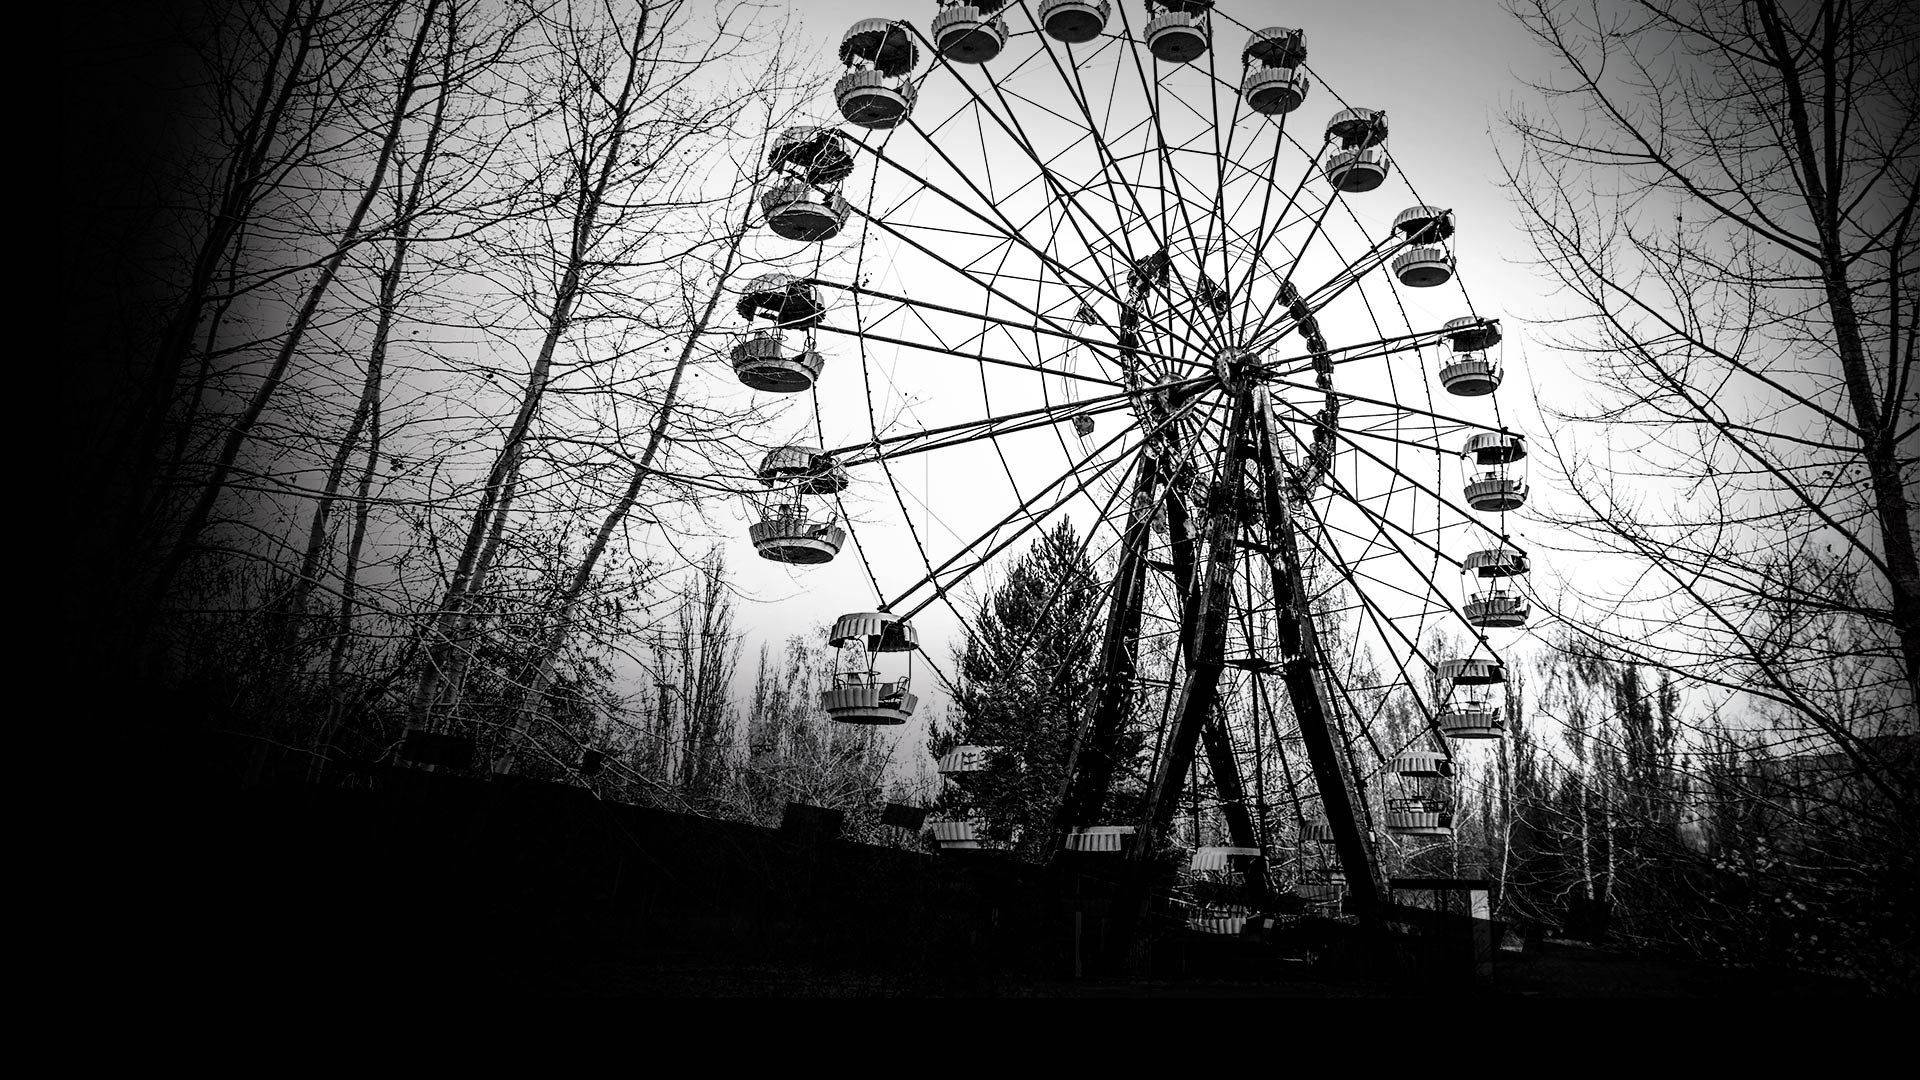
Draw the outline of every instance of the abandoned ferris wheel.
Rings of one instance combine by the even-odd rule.
[[[1508,515],[1526,501],[1525,442],[1499,419],[1500,326],[1472,305],[1455,264],[1456,221],[1443,195],[1423,198],[1391,152],[1386,102],[1348,101],[1311,69],[1303,30],[1247,27],[1203,0],[939,2],[928,22],[864,19],[843,34],[833,104],[839,123],[778,132],[759,195],[766,228],[806,271],[755,276],[737,302],[746,327],[731,353],[739,382],[805,416],[816,441],[768,449],[751,540],[762,557],[805,567],[868,546],[845,506],[863,484],[892,503],[918,564],[912,579],[886,583],[867,563],[877,602],[834,621],[829,639],[845,661],[820,704],[834,721],[899,725],[914,715],[915,620],[1049,518],[1072,509],[1085,524],[1082,552],[1113,567],[1094,626],[1097,689],[1081,724],[1057,822],[1064,850],[1142,854],[1167,830],[1201,750],[1231,843],[1196,854],[1194,866],[1240,872],[1256,896],[1275,881],[1265,865],[1285,837],[1292,853],[1286,886],[1312,901],[1377,907],[1379,843],[1444,843],[1451,832],[1450,767],[1457,741],[1501,736],[1504,669],[1494,632],[1525,625],[1528,556],[1509,534]],[[913,458],[967,454],[965,501],[992,521],[941,542],[928,523],[939,498],[913,513],[902,475]],[[1114,820],[1115,739],[1130,725],[1156,732],[1142,815]],[[1380,683],[1404,686],[1422,721],[1411,736],[1382,736]],[[987,750],[962,747],[941,764],[946,773],[980,768]],[[835,420],[858,409],[864,431],[835,448]],[[1361,789],[1389,791],[1378,823]],[[888,394],[948,409],[887,409]],[[1362,641],[1386,672],[1361,671]],[[963,821],[939,839],[972,843]]]

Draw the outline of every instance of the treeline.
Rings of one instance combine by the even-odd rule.
[[[1685,942],[1719,958],[1784,957],[1888,972],[1917,967],[1915,852],[1919,848],[1920,554],[1916,544],[1916,273],[1920,273],[1920,163],[1914,118],[1920,51],[1910,5],[1891,0],[1688,0],[1680,3],[1523,1],[1511,8],[1550,65],[1508,117],[1499,160],[1553,302],[1535,313],[1540,342],[1566,359],[1585,393],[1542,398],[1546,422],[1532,435],[1553,495],[1536,503],[1541,568],[1559,566],[1562,586],[1547,604],[1571,697],[1548,694],[1545,718],[1565,726],[1568,750],[1541,772],[1527,833],[1549,891],[1608,900],[1616,929]]]
[[[659,677],[651,692],[591,704],[584,680],[555,683],[546,697],[550,720],[541,737],[529,738],[502,723],[477,723],[483,745],[515,758],[493,762],[492,770],[583,785],[608,799],[778,827],[792,802],[841,813],[841,837],[862,842],[896,844],[910,839],[880,822],[887,800],[923,801],[928,783],[915,762],[899,760],[900,741],[873,728],[827,723],[819,712],[819,692],[830,684],[837,656],[825,643],[825,626],[761,646],[743,670],[747,634],[739,623],[726,562],[716,549],[700,564],[700,578],[675,604],[668,631],[653,643],[650,670]],[[741,674],[751,674],[750,689],[743,700]]]
[[[1597,655],[1575,633],[1548,634],[1543,647],[1513,658],[1499,741],[1442,743],[1426,719],[1448,688],[1430,685],[1424,707],[1329,631],[1328,679],[1345,683],[1341,740],[1383,875],[1488,878],[1496,916],[1519,938],[1568,937],[1619,948],[1677,953],[1720,964],[1793,968],[1860,978],[1882,992],[1911,992],[1920,933],[1916,867],[1899,780],[1913,774],[1920,745],[1900,733],[1862,740],[1863,761],[1787,721],[1628,657]],[[1050,862],[1061,841],[1060,806],[1076,736],[1092,707],[1102,578],[1069,524],[1041,534],[996,585],[972,599],[967,634],[953,649],[959,689],[932,742],[936,756],[965,745],[989,748],[938,789],[940,816],[975,823],[977,838],[1030,861]],[[1275,888],[1322,898],[1339,863],[1312,831],[1320,801],[1284,693],[1264,695],[1254,710],[1249,684],[1229,688],[1222,708]],[[1101,824],[1134,824],[1155,758],[1158,709],[1134,709],[1116,746]],[[1206,756],[1200,755],[1188,798],[1175,816],[1167,854],[1178,859],[1197,846],[1233,844]],[[1394,801],[1416,790],[1439,799],[1450,838],[1397,833],[1389,825]],[[1392,768],[1399,750],[1446,747],[1452,775],[1411,784]],[[1202,902],[1243,902],[1234,880],[1202,873],[1191,896]],[[1422,646],[1432,656],[1456,651],[1436,632]],[[1329,611],[1323,625],[1336,631],[1342,620]]]
[[[1870,781],[1871,771],[1912,771],[1920,746],[1901,736],[1869,740],[1870,769],[1735,710],[1716,718],[1704,694],[1683,695],[1677,679],[1631,661],[1583,656],[1563,641],[1534,663],[1527,709],[1509,709],[1509,738],[1495,756],[1470,762],[1463,778],[1455,858],[1495,881],[1497,912],[1520,927],[1617,946],[1678,951],[1721,964],[1798,968],[1862,978],[1883,991],[1911,992],[1920,933],[1915,854],[1903,841],[1905,807]]]

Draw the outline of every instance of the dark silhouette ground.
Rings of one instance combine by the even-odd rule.
[[[607,803],[568,785],[487,780],[390,769],[345,776],[260,778],[244,786],[217,770],[202,773],[190,797],[150,807],[140,831],[153,842],[138,904],[123,921],[144,953],[142,971],[192,974],[201,984],[290,999],[322,995],[506,994],[539,996],[770,997],[1001,996],[1005,997],[1740,996],[1854,996],[1852,983],[1794,973],[1738,971],[1553,942],[1499,955],[1491,983],[1444,971],[1360,966],[1342,959],[1340,923],[1267,942],[1194,934],[1164,923],[1146,976],[1101,973],[1090,943],[1112,901],[1111,883],[1090,872],[784,836],[777,830]],[[1085,978],[1072,978],[1075,911],[1087,929]]]

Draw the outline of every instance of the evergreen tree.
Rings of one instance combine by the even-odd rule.
[[[993,747],[985,771],[951,778],[943,798],[945,812],[978,816],[994,838],[1011,841],[1023,857],[1047,858],[1053,814],[1061,796],[1075,732],[1090,704],[1094,659],[1098,646],[1102,584],[1069,521],[1042,534],[1012,567],[1004,583],[978,602],[955,658],[959,674],[949,731],[936,733],[931,746],[937,756],[960,744]]]

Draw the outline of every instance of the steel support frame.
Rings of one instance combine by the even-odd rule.
[[[1242,471],[1250,463],[1261,476],[1267,529],[1268,565],[1276,605],[1291,612],[1295,632],[1281,634],[1281,680],[1287,691],[1346,879],[1351,908],[1366,929],[1383,927],[1382,889],[1370,839],[1362,828],[1359,799],[1342,751],[1322,675],[1324,661],[1306,588],[1292,510],[1286,498],[1267,391],[1237,372],[1232,386],[1233,412],[1222,460],[1209,488],[1203,556],[1196,559],[1183,519],[1174,530],[1174,573],[1184,599],[1182,649],[1186,667],[1175,724],[1158,762],[1130,857],[1129,894],[1124,901],[1118,945],[1123,951],[1134,947],[1153,905],[1152,861],[1177,809],[1182,788],[1200,746],[1205,747],[1234,844],[1260,848],[1218,702],[1242,519],[1239,495]],[[1111,750],[1124,710],[1121,675],[1135,670],[1144,569],[1144,539],[1121,563],[1127,585],[1110,610],[1103,655],[1104,683],[1082,745],[1077,742],[1061,822],[1087,824],[1103,802]],[[1141,528],[1153,487],[1167,477],[1141,478],[1128,525]],[[1250,896],[1259,907],[1268,901],[1263,853],[1246,874]],[[1181,499],[1169,483],[1164,496],[1170,508]]]
[[[1244,372],[1235,372],[1229,388],[1235,405],[1222,460],[1208,492],[1204,556],[1187,588],[1182,649],[1186,669],[1180,693],[1176,722],[1153,774],[1131,854],[1130,886],[1119,945],[1131,947],[1152,906],[1152,860],[1178,806],[1180,796],[1203,732],[1210,723],[1218,727],[1206,741],[1217,780],[1238,789],[1238,772],[1218,714],[1218,683],[1222,677],[1241,511],[1238,480],[1253,443],[1246,437],[1255,399]],[[1236,842],[1257,847],[1257,840],[1243,796],[1226,804],[1230,831]],[[1257,905],[1266,902],[1265,871],[1257,859],[1245,877]]]
[[[1275,604],[1291,609],[1298,632],[1297,650],[1283,659],[1282,673],[1346,880],[1352,907],[1364,927],[1378,929],[1381,923],[1381,887],[1371,843],[1361,827],[1355,787],[1337,741],[1321,673],[1324,662],[1304,580],[1292,512],[1281,486],[1282,473],[1265,388],[1253,391],[1255,440],[1270,530],[1269,545],[1278,556],[1278,563],[1269,562]]]

